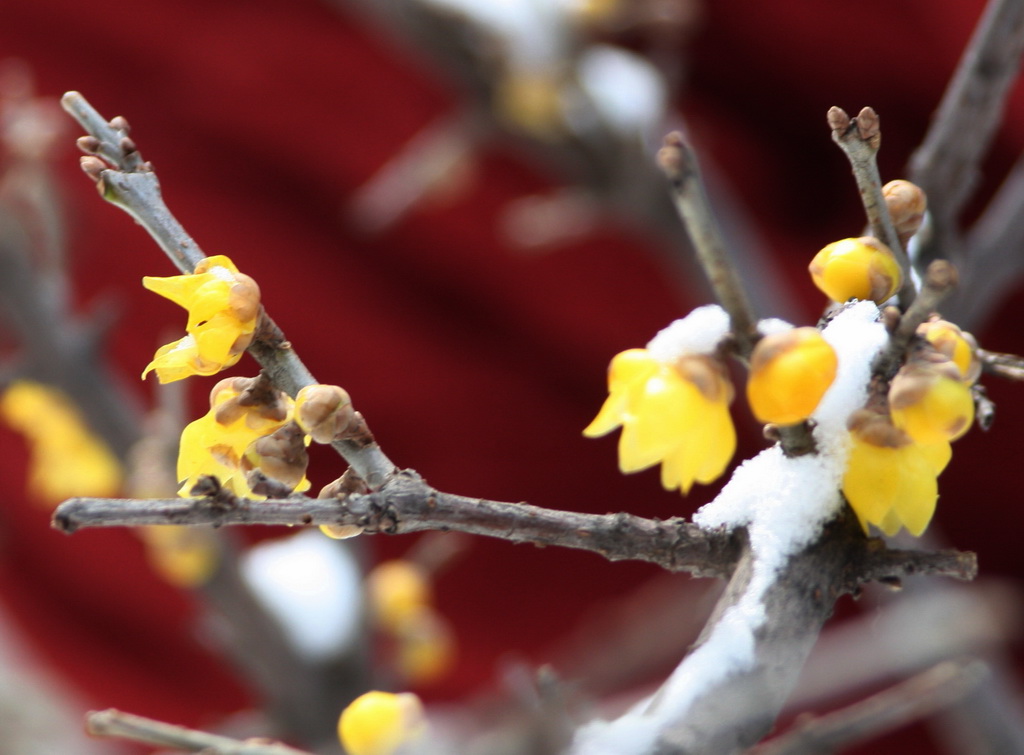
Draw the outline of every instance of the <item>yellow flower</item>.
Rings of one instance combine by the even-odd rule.
[[[834,301],[844,302],[852,298],[880,303],[891,297],[902,285],[902,272],[890,249],[873,237],[843,239],[828,245],[818,252],[809,265],[809,270],[816,286]]]
[[[422,704],[416,695],[409,693],[396,694],[378,691],[372,691],[364,694],[352,702],[341,714],[338,725],[338,734],[343,747],[349,755],[393,755],[405,744],[421,737],[427,727]]]
[[[56,503],[75,496],[109,497],[117,494],[122,482],[122,468],[117,458],[104,442],[90,431],[77,408],[60,390],[28,380],[17,380],[8,387],[0,400],[0,414],[9,426],[23,434],[30,443],[31,457],[28,485],[30,492],[46,503]]]
[[[922,443],[951,442],[961,437],[969,430],[974,418],[974,400],[969,386],[959,378],[962,373],[951,361],[938,364],[912,362],[903,366],[892,380],[888,396],[891,417],[894,425],[905,432],[916,441]],[[944,371],[942,364],[948,365]]]
[[[970,385],[976,382],[981,372],[981,362],[977,354],[978,344],[971,334],[963,331],[954,323],[939,319],[933,319],[918,326],[917,334],[924,337],[932,347],[956,365],[961,374],[960,380]]]
[[[259,309],[260,293],[257,284],[247,275],[240,273],[228,257],[220,255],[202,259],[193,274],[168,277],[143,277],[143,286],[187,309],[189,315],[185,337],[160,348],[142,374],[143,378],[154,369],[161,383],[176,381],[192,375],[212,375],[237,362],[252,340]]]
[[[367,594],[375,621],[380,625],[391,630],[398,626],[407,618],[430,604],[432,595],[431,587],[427,575],[422,567],[410,561],[401,558],[380,563],[370,571],[366,579]]]
[[[211,392],[211,409],[207,414],[189,424],[182,432],[177,467],[177,480],[183,481],[179,491],[180,496],[187,497],[201,475],[214,475],[223,487],[240,497],[255,497],[248,485],[242,463],[243,456],[251,444],[283,427],[291,421],[292,400],[280,391],[275,391],[271,404],[250,404],[242,402],[243,393],[253,380],[246,378],[228,378],[219,382]]]
[[[735,450],[736,436],[728,409],[733,392],[722,365],[709,355],[687,354],[670,363],[659,361],[646,349],[631,349],[618,354],[611,362],[608,379],[609,395],[597,416],[583,432],[588,437],[599,437],[622,425],[618,450],[620,470],[625,473],[638,471],[662,462],[661,481],[666,489],[680,488],[685,495],[695,482],[710,483],[723,473]]]
[[[838,362],[835,351],[815,327],[803,327],[765,336],[756,344],[750,359],[750,371],[747,387],[747,398],[755,416],[760,422],[790,425],[804,421],[811,415],[835,378]]]
[[[938,495],[937,478],[951,459],[951,448],[948,442],[916,443],[905,433],[892,425],[887,416],[861,410],[851,417],[851,448],[842,487],[843,492],[867,534],[869,525],[874,525],[888,535],[893,535],[903,526],[914,536],[921,535],[933,516]]]

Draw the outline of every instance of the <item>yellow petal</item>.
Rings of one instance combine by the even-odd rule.
[[[804,421],[811,415],[835,378],[838,362],[835,351],[816,328],[806,327],[766,336],[759,341],[751,356],[747,393],[748,401],[755,416],[760,422],[790,425]]]
[[[348,755],[392,755],[406,742],[422,736],[425,725],[422,704],[416,696],[409,693],[395,694],[371,690],[352,702],[341,714],[338,726],[339,739]]]
[[[152,361],[147,365],[142,374],[143,380],[150,371],[156,371],[159,382],[164,383],[173,382],[199,373],[199,358],[195,340],[190,334],[183,338],[159,348],[156,352]]]
[[[692,383],[684,380],[671,368],[666,368],[646,381],[642,394],[628,412],[631,419],[627,420],[635,434],[635,450],[644,457],[659,459],[678,446],[685,433],[699,431],[699,423],[708,401]]]
[[[145,288],[170,300],[187,310],[191,301],[199,289],[211,279],[207,276],[187,275],[163,277],[143,276],[142,283]]]

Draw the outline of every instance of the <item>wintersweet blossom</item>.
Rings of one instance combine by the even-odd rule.
[[[760,422],[790,425],[805,421],[814,411],[836,376],[838,361],[835,351],[815,327],[803,327],[766,335],[755,346],[750,359],[750,373],[747,385],[747,399],[755,416]]]
[[[195,375],[212,375],[236,363],[252,340],[259,309],[260,295],[258,286],[252,278],[240,272],[227,256],[218,255],[201,260],[193,274],[167,277],[143,277],[143,286],[187,309],[189,314],[185,337],[160,348],[142,374],[143,378],[154,369],[161,384]]]
[[[867,534],[869,525],[874,525],[888,535],[894,535],[903,526],[914,536],[922,535],[933,516],[938,496],[937,477],[945,468],[951,457],[950,444],[944,441],[920,443],[892,424],[887,415],[859,409],[851,418],[851,446],[841,489]]]
[[[608,376],[609,395],[596,417],[583,432],[588,437],[600,437],[622,426],[618,449],[620,471],[630,473],[661,463],[661,483],[667,489],[680,488],[685,495],[695,482],[710,483],[723,473],[736,449],[736,434],[728,409],[733,396],[733,388],[720,361],[710,353],[725,332],[729,321],[719,309],[705,307],[667,328],[644,349],[630,349],[615,356],[610,364]]]
[[[960,369],[951,361],[937,363],[914,361],[903,366],[891,382],[888,399],[893,424],[919,443],[951,442],[961,437],[969,430],[974,418],[974,401],[969,385],[963,381]]]
[[[24,435],[30,445],[31,455],[28,485],[30,491],[48,505],[75,496],[89,496],[104,497],[116,495],[122,483],[122,467],[108,446],[87,427],[79,411],[64,393],[54,388],[29,380],[18,380],[8,386],[0,400],[0,416],[11,427]]]
[[[422,703],[417,696],[411,693],[396,694],[379,691],[370,691],[355,699],[341,714],[338,725],[339,738],[348,755],[393,755],[404,745],[422,737],[427,727]]]
[[[816,286],[834,301],[843,302],[853,298],[881,303],[897,292],[902,282],[901,268],[889,248],[873,237],[844,239],[830,244],[820,250],[809,265],[809,270]]]
[[[229,378],[219,382],[210,393],[211,409],[207,414],[189,424],[182,433],[177,468],[177,477],[182,483],[178,494],[187,498],[200,476],[208,475],[216,477],[221,485],[236,495],[244,497],[255,497],[247,481],[243,459],[252,445],[282,429],[291,422],[293,402],[288,396],[279,391],[274,392],[273,400],[268,403],[246,403],[242,395],[252,379],[242,378]],[[310,483],[303,479],[295,489],[307,489]]]
[[[422,566],[404,558],[381,562],[369,572],[365,581],[374,626],[387,637],[392,651],[390,660],[405,682],[422,683],[436,678],[449,669],[454,659],[455,646],[451,629],[447,621],[437,613],[433,605],[433,592],[428,573]]]

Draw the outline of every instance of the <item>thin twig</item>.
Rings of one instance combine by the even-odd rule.
[[[992,0],[987,6],[948,86],[925,139],[910,160],[910,179],[927,193],[934,231],[931,245],[923,252],[927,259],[940,256],[957,261],[957,216],[977,184],[979,165],[999,125],[1007,97],[1017,75],[1024,46],[1024,0]]]
[[[310,755],[310,753],[263,739],[255,739],[244,741],[166,723],[112,709],[90,712],[86,717],[86,729],[89,735],[125,739],[157,747],[166,747],[188,752],[199,752],[211,755]]]
[[[910,307],[903,313],[886,349],[876,359],[873,372],[888,380],[903,361],[908,348],[917,331],[918,326],[925,322],[936,310],[941,301],[953,291],[958,281],[957,270],[952,264],[944,260],[934,260],[929,265],[922,282],[922,288],[913,301]]]
[[[658,164],[671,183],[673,199],[695,248],[699,260],[711,284],[716,298],[729,315],[741,357],[747,359],[757,339],[756,320],[738,272],[728,255],[723,238],[707,199],[696,157],[680,132],[672,132],[665,137],[664,144],[658,154]]]
[[[944,662],[923,673],[848,707],[820,717],[813,718],[774,740],[750,751],[750,755],[813,755],[833,752],[842,747],[868,740],[931,715],[962,700],[989,676],[989,669],[980,660],[968,663]]]
[[[594,552],[610,560],[639,560],[655,563],[670,571],[685,571],[702,576],[729,576],[740,555],[740,535],[718,531],[707,531],[681,518],[663,520],[643,518],[624,513],[597,515],[546,509],[524,503],[499,502],[444,493],[428,486],[418,475],[408,470],[392,478],[381,490],[367,494],[352,494],[343,499],[313,499],[299,496],[261,501],[216,498],[127,500],[123,499],[76,498],[63,503],[54,514],[53,527],[69,534],[82,528],[151,525],[271,525],[304,526],[327,524],[356,525],[368,533],[401,534],[428,530],[457,531],[539,546],[558,546]],[[932,574],[972,580],[977,568],[974,554],[951,551],[898,551],[877,547],[880,542],[858,535],[858,559],[847,559],[847,565],[856,563],[856,574],[889,582],[914,574]]]
[[[181,272],[188,274],[205,255],[164,204],[156,175],[151,164],[143,160],[134,142],[128,135],[128,123],[119,116],[108,123],[78,92],[67,92],[62,99],[62,105],[90,135],[79,139],[79,146],[91,155],[82,159],[83,168],[97,183],[102,196],[131,215],[146,229]],[[281,330],[261,307],[259,326],[249,351],[277,386],[293,397],[303,387],[317,382],[299,358]],[[397,469],[375,442],[362,443],[351,440],[335,441],[333,446],[371,488],[378,488]]]
[[[1015,381],[1024,381],[1024,357],[1016,355],[994,352],[978,348],[977,354],[982,364],[983,370],[987,373]]]
[[[901,308],[906,312],[914,297],[914,286],[910,271],[910,263],[895,229],[882,192],[882,185],[876,159],[881,140],[880,119],[872,108],[865,106],[855,118],[851,118],[841,108],[831,107],[826,117],[832,132],[832,138],[843,151],[849,160],[867,216],[871,234],[889,247],[899,264],[903,274],[903,280],[898,296]]]

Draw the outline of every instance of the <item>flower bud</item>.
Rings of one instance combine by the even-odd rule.
[[[256,439],[246,449],[240,464],[244,473],[256,468],[268,477],[280,482],[294,490],[308,489],[309,484],[304,477],[309,458],[303,440],[303,432],[294,422],[290,422],[274,432]]]
[[[909,181],[899,179],[888,182],[882,189],[883,194],[896,232],[902,237],[908,237],[917,232],[923,220],[924,214],[927,208],[927,197],[921,188]]]
[[[295,419],[304,432],[310,435],[318,443],[329,443],[345,433],[353,424],[354,412],[349,395],[340,386],[316,384],[304,387],[297,394],[295,406]]]
[[[366,579],[367,593],[375,620],[383,627],[394,630],[406,622],[408,618],[429,605],[431,598],[431,589],[427,574],[422,567],[408,560],[397,559],[381,563],[371,570]]]
[[[843,302],[853,298],[881,303],[895,294],[902,284],[902,272],[890,249],[874,237],[844,239],[827,245],[815,256],[808,267],[816,286],[834,301]]]
[[[755,417],[761,422],[788,425],[802,422],[810,416],[835,378],[838,362],[835,351],[815,327],[802,327],[765,336],[755,346],[750,359],[750,373],[747,385],[747,397]]]
[[[407,742],[420,738],[427,727],[422,704],[416,695],[409,693],[396,694],[378,691],[372,691],[364,694],[352,702],[341,714],[338,725],[338,735],[344,749],[350,755],[393,755]]]
[[[919,443],[952,442],[967,432],[974,418],[974,403],[969,387],[958,378],[960,371],[949,361],[945,370],[941,366],[928,363],[912,362],[903,366],[891,382],[888,398],[893,424]]]
[[[978,344],[971,334],[963,331],[955,324],[945,320],[935,319],[921,324],[917,330],[917,334],[923,337],[937,350],[956,365],[960,372],[960,379],[968,385],[973,384],[981,374],[981,362],[977,355]]]

